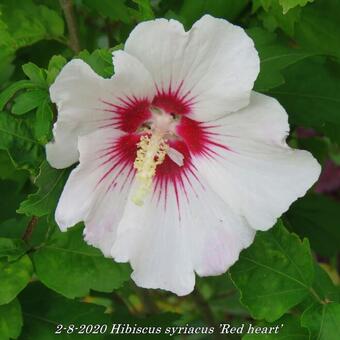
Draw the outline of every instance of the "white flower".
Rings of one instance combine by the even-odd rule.
[[[130,262],[133,269],[132,279],[141,287],[167,289],[181,296],[193,291],[196,273],[200,276],[217,275],[225,272],[238,258],[240,251],[252,243],[256,230],[266,230],[273,226],[280,215],[317,180],[321,168],[309,152],[290,149],[285,141],[289,128],[286,112],[275,99],[251,91],[259,70],[259,58],[252,41],[241,28],[207,15],[196,22],[189,32],[185,32],[182,25],[174,20],[157,19],[139,24],[132,32],[126,42],[124,51],[113,52],[115,75],[110,79],[102,79],[82,60],[73,60],[65,66],[50,89],[51,98],[58,106],[58,119],[54,127],[54,141],[46,146],[47,158],[51,165],[57,168],[67,167],[79,160],[79,164],[72,172],[61,195],[56,212],[56,220],[62,231],[81,221],[85,222],[85,241],[101,249],[105,256],[112,257],[118,262]]]

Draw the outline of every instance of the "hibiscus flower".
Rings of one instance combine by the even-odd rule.
[[[134,28],[126,42],[124,49],[113,53],[114,75],[109,79],[100,78],[86,63],[78,59],[70,61],[63,69],[50,89],[51,100],[58,106],[58,118],[53,130],[54,140],[46,146],[48,162],[58,169],[80,162],[70,175],[60,198],[55,215],[59,227],[63,231],[81,221],[85,224],[84,239],[118,262],[130,262],[133,270],[132,278],[140,287],[165,289],[180,295],[189,294],[194,288],[196,272],[199,276],[217,275],[225,272],[238,258],[241,250],[252,244],[256,230],[266,230],[273,226],[280,215],[318,179],[320,166],[309,152],[291,149],[285,142],[289,129],[287,113],[275,99],[252,91],[253,85],[259,71],[259,57],[252,41],[242,28],[235,26],[224,20],[205,15],[187,33],[180,23],[174,20],[159,19],[141,23]]]

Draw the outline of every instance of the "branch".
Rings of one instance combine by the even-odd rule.
[[[120,25],[120,22],[118,21],[110,21],[110,19],[107,19],[105,22],[105,27],[108,38],[109,43],[109,47],[114,47],[117,43],[115,40],[115,35],[114,37],[115,32]]]
[[[216,327],[216,322],[213,314],[211,309],[209,305],[205,300],[204,298],[198,290],[196,287],[192,293],[192,297],[197,307],[207,323],[210,326]]]
[[[31,220],[30,220],[22,237],[22,241],[23,239],[26,243],[27,242],[29,241],[36,226],[38,221],[38,218],[36,216],[32,216]]]
[[[70,48],[74,51],[74,53],[78,54],[81,50],[79,40],[77,29],[77,26],[74,14],[72,0],[59,0],[60,6],[62,7],[65,17],[68,29],[69,37],[69,44]]]
[[[148,290],[143,288],[140,288],[133,283],[133,288],[140,300],[141,300],[145,314],[151,315],[153,314],[157,314],[159,311],[157,306],[154,301],[150,295]]]
[[[197,308],[200,312],[207,325],[211,327],[214,327],[215,332],[213,337],[216,339],[220,339],[224,338],[219,332],[219,324],[215,319],[215,317],[208,302],[205,299],[198,289],[197,286],[191,294],[191,296]]]

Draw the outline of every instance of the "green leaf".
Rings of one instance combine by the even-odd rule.
[[[51,129],[52,125],[53,117],[54,116],[49,98],[46,98],[40,105],[37,110],[36,113],[36,119],[34,127],[34,133],[36,138],[40,143],[45,144],[51,139]]]
[[[270,324],[262,322],[255,325],[251,324],[253,327],[249,327],[245,330],[249,333],[243,337],[242,336],[242,340],[278,340],[282,339],[287,340],[303,340],[308,338],[308,331],[301,327],[299,318],[292,315],[286,315],[275,322]],[[260,327],[258,331],[266,332],[266,334],[261,333],[255,334],[256,327]]]
[[[279,0],[280,5],[283,7],[283,14],[285,14],[291,9],[297,6],[298,6],[302,7],[308,5],[306,4],[315,1],[313,0]]]
[[[314,274],[313,263],[308,241],[306,239],[302,242],[295,234],[291,234],[286,230],[280,221],[276,226],[269,231],[257,233],[254,243],[247,249],[241,253],[239,261],[231,268],[230,273],[235,284],[241,293],[241,301],[249,310],[255,319],[264,319],[268,321],[274,321],[281,317],[285,312],[303,300],[309,293],[312,285]]]
[[[15,118],[13,115],[8,114],[5,112],[0,112],[0,149],[3,150],[8,151],[12,160],[17,168],[27,169],[34,173],[41,162],[42,156],[42,148],[33,137],[32,134],[31,128],[28,121]]]
[[[278,86],[284,83],[284,78],[282,75],[281,71],[287,67],[311,55],[312,54],[295,47],[288,47],[288,45],[278,40],[276,35],[259,28],[254,28],[247,31],[247,32],[254,41],[255,45],[260,57],[260,72],[254,86],[256,91],[264,91]]]
[[[64,31],[64,22],[58,13],[42,5],[36,5],[32,0],[2,0],[1,5],[1,18],[5,25],[1,30],[8,34],[6,41],[2,41],[2,44],[13,51],[25,46],[31,45],[40,40],[45,39],[51,39],[62,38]]]
[[[319,264],[315,263],[315,277],[313,285],[313,288],[316,293],[320,298],[322,300],[326,302],[340,302],[340,292],[339,287],[335,286],[327,272],[322,268]]]
[[[17,299],[16,299],[11,302],[7,304],[0,306],[0,339],[3,340],[16,339],[19,337],[23,323],[21,309],[20,305]]]
[[[289,228],[303,237],[308,237],[314,250],[316,250],[318,254],[328,257],[336,255],[340,250],[340,236],[339,232],[340,210],[340,204],[333,199],[317,194],[312,194],[300,199],[293,204],[286,216]]]
[[[127,337],[127,333],[110,334],[111,329],[113,324],[124,326],[128,324],[132,327],[136,325],[140,327],[160,327],[175,326],[174,322],[178,320],[178,315],[171,313],[164,313],[156,315],[150,315],[144,318],[140,318],[126,313],[126,308],[120,304],[113,305],[114,313],[110,312],[101,306],[96,305],[90,302],[84,302],[68,299],[49,290],[38,282],[29,285],[21,294],[20,299],[25,319],[22,334],[25,334],[25,339],[44,340],[67,339],[77,339],[81,338],[90,339],[137,339],[143,338],[160,340],[164,336],[157,334],[145,334],[147,335],[129,333]],[[90,325],[107,325],[107,331],[103,334],[77,334],[81,325]],[[74,325],[78,329],[74,329],[73,333],[67,334],[68,325]],[[58,325],[62,324],[65,327],[60,334],[55,334]],[[86,301],[93,301],[97,298],[90,296],[83,299]],[[111,298],[109,301],[111,306]],[[166,338],[170,338],[167,334]]]
[[[27,180],[29,175],[29,173],[23,170],[17,170],[14,166],[14,165],[9,156],[8,152],[4,151],[5,150],[0,150],[0,179],[3,180],[10,180],[18,183],[22,187]]]
[[[320,54],[328,55],[340,58],[340,46],[339,42],[340,38],[340,27],[339,23],[340,5],[339,0],[319,0],[302,9],[300,18],[296,25],[294,39],[302,46]]]
[[[1,41],[0,44],[0,84],[6,84],[9,79],[13,73],[14,69],[15,68],[13,64],[14,54],[11,50],[5,47],[1,46]],[[0,22],[0,39],[4,37],[3,36],[1,30],[1,20]]]
[[[229,275],[227,273],[222,275],[206,277],[203,278],[197,277],[196,285],[195,289],[200,292],[203,297],[209,305],[214,312],[216,319],[224,319],[226,314],[235,316],[240,317],[248,318],[249,314],[245,307],[239,301],[240,297],[239,293],[232,281]],[[194,311],[198,312],[199,315],[199,311]]]
[[[38,188],[37,192],[28,196],[26,200],[21,203],[19,208],[16,212],[24,214],[28,216],[37,216],[39,217],[47,215],[54,212],[57,203],[60,195],[65,183],[68,174],[68,170],[59,170],[52,168],[45,160],[40,167],[40,171],[35,184]]]
[[[321,165],[323,165],[325,161],[329,159],[330,143],[328,137],[324,137],[320,136],[322,137],[303,138],[299,138],[297,148],[305,150],[311,152]]]
[[[33,88],[37,87],[30,81],[26,80],[22,80],[12,84],[3,91],[1,92],[0,97],[0,110],[3,110],[4,107],[7,103],[14,95],[17,91],[24,89]]]
[[[29,285],[20,296],[24,318],[24,327],[22,332],[25,336],[25,339],[43,340],[66,339],[79,339],[80,335],[74,334],[67,334],[66,330],[62,330],[61,334],[55,334],[58,325],[62,324],[66,328],[70,325],[74,324],[78,327],[83,324],[87,325],[92,324],[106,324],[109,326],[112,322],[109,315],[104,313],[105,308],[93,304],[67,299],[49,290],[37,282]],[[84,333],[80,338],[91,339],[103,339],[103,335],[94,335],[88,336]]]
[[[339,96],[340,90],[340,65],[329,62],[325,62],[323,58],[310,58],[291,66],[284,71],[284,75],[286,83],[281,86],[269,91],[269,94],[276,97],[289,113],[290,122],[294,124],[306,127],[311,127],[325,134],[334,141],[340,143],[340,100]]]
[[[231,21],[235,21],[241,12],[245,9],[249,2],[249,0],[231,0],[227,1],[223,0],[184,0],[178,14],[185,24],[186,28],[190,28],[193,24],[205,14],[209,14],[213,16],[219,17],[223,17]]]
[[[79,58],[81,59],[91,66],[94,71],[98,74],[102,76],[107,78],[112,76],[113,72],[112,55],[111,51],[106,49],[98,49],[96,50],[90,54],[89,52],[85,50],[79,53]]]
[[[303,313],[301,319],[301,325],[309,329],[310,335],[310,339],[327,340],[338,340],[340,332],[340,303],[327,303],[325,304],[314,304]]]
[[[64,57],[59,55],[54,55],[49,62],[47,73],[47,79],[48,85],[51,85],[54,81],[56,77],[59,73],[64,65],[65,65],[67,61]]]
[[[23,183],[18,183],[14,181],[10,180],[4,180],[0,182],[0,193],[1,191],[0,200],[0,207],[1,205],[0,214],[0,220],[5,220],[16,216],[15,212],[17,208],[21,201],[25,196],[23,192]]]
[[[340,58],[340,47],[339,43],[340,35],[340,28],[338,24],[338,20],[340,11],[340,4],[338,0],[318,0],[302,8],[298,7],[293,8],[292,5],[297,4],[306,4],[308,0],[280,0],[281,6],[277,0],[255,0],[254,10],[261,6],[265,9],[259,13],[259,17],[263,22],[265,27],[270,30],[274,30],[280,28],[289,35],[301,46],[307,50],[319,54],[323,54]],[[286,13],[282,12],[282,4],[286,10],[291,9]]]
[[[43,24],[44,28],[46,31],[46,38],[48,39],[62,37],[64,33],[64,22],[60,15],[55,11],[50,9],[45,6],[42,5],[38,6],[38,11],[37,16],[40,16],[41,23]]]
[[[296,7],[283,14],[283,10],[282,7],[277,0],[253,0],[253,10],[255,11],[262,6],[264,10],[259,12],[258,15],[259,19],[263,21],[263,25],[267,30],[272,31],[276,30],[277,28],[281,28],[287,35],[293,36],[295,31],[295,25],[300,21],[301,7]]]
[[[27,255],[24,255],[13,261],[10,261],[4,257],[0,258],[0,280],[1,284],[0,297],[0,305],[9,303],[15,298],[22,289],[27,285],[31,278],[33,271],[32,263],[30,259]],[[8,248],[5,248],[1,251],[4,253],[6,249],[9,253],[8,257],[10,258],[14,255]],[[8,245],[0,244],[0,248],[2,246],[8,247]]]
[[[35,84],[40,87],[45,88],[47,87],[46,79],[46,75],[45,71],[33,63],[30,62],[25,64],[22,67],[23,71],[28,78]]]
[[[16,217],[5,220],[0,223],[0,237],[16,239],[20,238],[20,240],[27,231],[28,226],[32,221],[32,217],[27,217],[23,215],[16,215]],[[32,222],[36,223],[28,239],[25,243],[25,249],[32,251],[34,247],[39,247],[51,234],[56,227],[55,223],[49,220],[45,217],[37,218],[37,222]]]
[[[19,239],[15,239],[3,238],[0,237],[0,258],[6,257],[7,261],[15,261],[25,253],[27,249],[27,247],[23,241]]]
[[[12,113],[17,115],[21,115],[26,113],[41,105],[46,98],[48,98],[48,94],[46,91],[39,89],[33,89],[33,90],[26,92],[23,93],[16,97],[14,105],[12,107]]]
[[[151,5],[150,0],[133,0],[134,2],[138,4],[139,10],[139,21],[141,21],[150,20],[155,18]]]
[[[16,217],[7,219],[2,219],[0,226],[0,237],[7,238],[12,238],[17,239],[22,237],[26,229],[30,219],[25,216],[17,215]]]
[[[90,289],[92,289],[104,292],[109,292],[122,286],[123,283],[129,279],[130,271],[129,266],[116,263],[111,259],[104,258],[100,251],[86,244],[83,240],[82,232],[81,228],[77,227],[72,229],[66,233],[57,232],[49,241],[34,253],[33,260],[36,270],[37,275],[42,282],[48,287],[65,296],[71,298],[83,296],[89,293]]]
[[[84,4],[104,17],[109,18],[114,21],[121,21],[125,23],[130,23],[131,19],[129,15],[129,9],[126,5],[124,0],[117,0],[113,1],[109,0],[94,1],[92,0],[84,0]]]

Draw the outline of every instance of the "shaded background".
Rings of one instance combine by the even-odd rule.
[[[339,151],[340,135],[340,2],[336,0],[76,0],[0,0],[0,144],[0,340],[14,339],[74,339],[75,334],[54,335],[58,324],[109,324],[116,323],[158,326],[185,325],[218,327],[218,323],[229,323],[234,326],[245,325],[284,325],[278,335],[229,334],[223,337],[230,339],[340,339],[339,275],[340,217],[340,155]],[[175,18],[188,28],[205,13],[226,19],[245,28],[254,41],[261,57],[261,70],[254,89],[277,98],[288,112],[291,129],[289,144],[293,147],[309,150],[323,166],[321,178],[307,195],[296,202],[271,231],[258,234],[254,243],[228,273],[217,277],[198,279],[196,290],[188,296],[179,298],[169,292],[138,289],[129,278],[129,265],[119,265],[101,256],[99,251],[83,243],[80,225],[63,234],[58,231],[53,219],[54,209],[70,170],[53,170],[45,161],[44,146],[50,139],[56,111],[48,96],[48,88],[66,62],[76,56],[84,60],[101,76],[110,77],[113,73],[111,51],[122,47],[129,33],[138,22],[156,17]],[[216,334],[207,336],[184,334],[176,338],[202,339],[221,336]],[[107,334],[90,337],[100,339],[108,338]],[[156,339],[169,336],[157,334]]]

